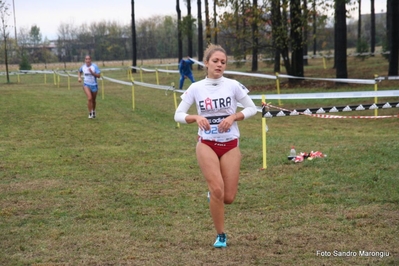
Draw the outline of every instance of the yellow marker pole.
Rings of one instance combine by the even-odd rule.
[[[103,80],[101,73],[100,75],[102,87],[102,99],[104,99],[104,78]]]
[[[262,170],[267,169],[267,163],[266,140],[266,117],[263,116],[263,111],[262,114],[262,138],[263,156],[263,166]],[[265,97],[266,96],[262,95],[262,102],[265,103],[266,103]]]
[[[377,81],[375,81],[374,90],[376,93],[378,90],[378,85]],[[374,109],[374,115],[377,116],[378,116],[378,109]],[[375,95],[374,99],[374,103],[376,104],[378,103],[378,99]],[[374,75],[375,79],[379,76],[378,75]]]
[[[323,57],[323,64],[325,70],[326,68],[326,60],[324,56]]]
[[[277,92],[279,96],[280,94],[280,85],[279,78],[279,74],[280,73],[276,72],[276,82]],[[280,107],[282,105],[281,103],[281,99],[278,99],[278,103]]]
[[[143,82],[143,74],[142,67],[140,67],[140,74],[141,82]]]
[[[132,84],[132,108],[134,112],[135,109],[135,102],[134,87],[134,81],[133,77],[131,78]]]
[[[156,77],[157,85],[159,85],[159,80],[158,69],[157,68],[155,69],[156,73]]]
[[[47,76],[45,72],[44,75],[44,84],[47,84]]]
[[[174,90],[173,89],[174,102],[175,106],[175,110],[177,110],[178,105],[177,104],[177,99],[176,92],[174,88],[174,82],[172,82],[171,85],[172,86]],[[178,121],[176,127],[179,128],[180,128],[180,124]]]

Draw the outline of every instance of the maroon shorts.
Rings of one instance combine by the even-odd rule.
[[[236,139],[226,142],[219,142],[207,140],[205,140],[199,137],[198,140],[200,142],[207,145],[208,146],[217,154],[218,158],[220,158],[226,153],[232,149],[238,147],[238,139]]]

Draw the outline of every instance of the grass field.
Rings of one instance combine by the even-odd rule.
[[[226,230],[229,236],[229,248],[220,250],[212,248],[215,233],[208,209],[206,184],[199,170],[195,157],[196,125],[177,125],[173,120],[174,108],[173,93],[135,86],[136,109],[132,110],[131,87],[104,81],[104,99],[98,95],[97,119],[87,119],[86,100],[79,84],[72,78],[70,90],[64,77],[59,85],[53,85],[50,75],[45,85],[43,75],[20,75],[20,82],[12,75],[10,85],[0,77],[0,265],[399,265],[399,165],[398,118],[378,119],[322,119],[304,116],[267,119],[267,169],[262,170],[262,131],[261,114],[239,123],[241,134],[240,146],[243,156],[238,194],[235,202],[226,208]],[[386,72],[386,63],[376,57],[365,61],[352,60],[349,68],[350,78],[369,78]],[[332,86],[324,83],[296,88],[282,83],[283,93],[327,91],[373,90],[373,86]],[[350,104],[347,100],[321,100],[283,101],[283,108],[312,107]],[[321,151],[329,156],[296,164],[286,159],[292,144],[298,152]],[[262,90],[267,82],[260,79],[235,76],[257,94],[274,92]],[[334,77],[334,70],[320,68],[321,62],[315,62],[305,69],[309,76]],[[127,81],[126,71],[108,71],[103,75]],[[178,81],[178,76],[163,74],[159,78],[164,86]],[[396,82],[381,82],[380,89],[397,89]],[[397,108],[379,110],[379,115],[399,114]],[[143,78],[145,82],[155,83],[154,73],[146,73]],[[374,99],[352,99],[354,103],[372,103]],[[374,111],[361,111],[349,115],[373,115]],[[197,70],[194,74],[198,80],[203,74]],[[246,71],[248,66],[238,68],[233,70]],[[140,80],[139,74],[134,74],[135,80]],[[383,102],[398,99],[379,99]],[[271,66],[261,65],[266,70]]]

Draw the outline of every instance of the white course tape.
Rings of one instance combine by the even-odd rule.
[[[340,79],[338,78],[334,79],[330,78],[321,78],[303,77],[299,77],[283,74],[279,74],[278,77],[281,78],[293,79],[310,80],[315,80],[328,81],[345,83],[366,84],[375,84],[377,81],[374,79]],[[272,75],[253,73],[240,72],[234,71],[229,71],[227,70],[223,73],[229,74],[247,76],[263,78],[275,80],[277,79],[276,75]],[[197,64],[204,66],[204,64],[203,63],[192,58],[190,58],[190,60]]]
[[[166,73],[179,73],[179,71],[178,70],[174,70],[160,69],[150,69],[137,67],[131,66],[130,68],[138,70],[142,70],[148,72],[157,72],[155,71]]]
[[[377,83],[375,79],[352,79],[334,78],[336,79],[328,78],[321,78],[303,77],[298,77],[282,74],[281,74],[278,76],[282,78],[293,79],[314,80],[328,81],[335,82],[347,83],[362,84],[369,84],[369,85]]]
[[[172,70],[158,69],[159,72],[168,73],[174,73],[178,74],[180,72],[177,70]]]
[[[132,84],[132,82],[127,82],[111,78],[104,76],[102,76],[104,79],[112,82],[121,84],[126,85],[127,85],[131,86]]]
[[[329,99],[336,98],[334,99],[345,98],[357,98],[380,97],[399,97],[399,90],[385,90],[383,91],[366,91],[344,92],[336,92],[314,93],[309,93],[287,94],[269,94],[264,96],[267,100],[274,99]],[[248,95],[253,99],[262,99],[262,95]]]
[[[139,82],[136,81],[132,82],[128,82],[122,81],[104,76],[103,77],[104,79],[112,82],[121,84],[126,85],[138,85],[140,86],[152,88],[164,90],[173,90],[173,87],[169,86],[158,85],[154,84]]]

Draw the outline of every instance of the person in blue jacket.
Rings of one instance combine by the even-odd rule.
[[[195,81],[192,72],[191,67],[194,62],[190,60],[190,58],[187,59],[182,59],[179,64],[179,68],[180,78],[179,87],[180,91],[183,87],[184,81],[187,78],[189,78],[193,84]]]

